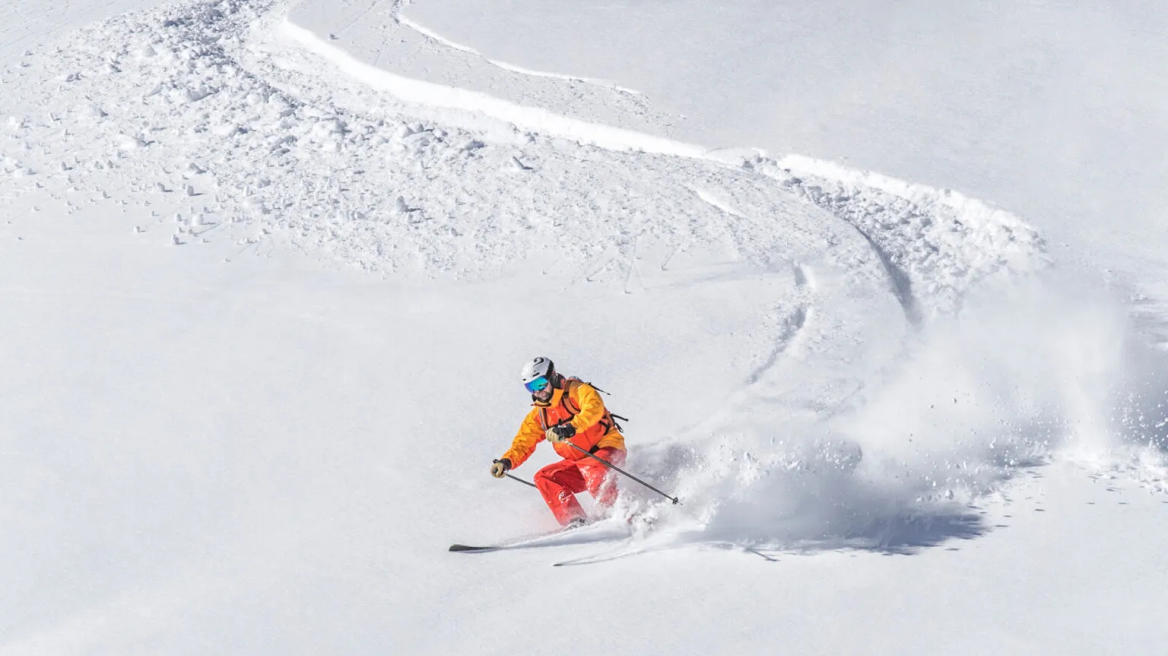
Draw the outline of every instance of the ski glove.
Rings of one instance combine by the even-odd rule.
[[[508,470],[511,469],[511,463],[508,458],[494,460],[490,470],[492,475],[497,478],[503,478]]]
[[[547,440],[553,443],[561,443],[565,442],[576,434],[576,430],[571,424],[567,423],[561,425],[555,426],[548,430],[546,434]]]

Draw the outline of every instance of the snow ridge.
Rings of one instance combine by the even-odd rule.
[[[828,163],[799,156],[786,156],[776,160],[760,156],[743,164],[779,181],[799,196],[854,225],[886,259],[891,275],[908,312],[915,314],[921,305],[930,317],[959,310],[966,291],[987,280],[1004,280],[1016,274],[1038,272],[1050,264],[1044,241],[1037,231],[1013,214],[949,190],[937,190],[869,172],[853,171]]]
[[[697,155],[701,148],[633,131],[594,124],[556,114],[539,108],[522,106],[480,93],[416,80],[393,74],[360,61],[339,48],[320,39],[313,33],[291,22],[284,22],[280,29],[285,36],[302,47],[330,61],[343,72],[361,80],[373,88],[388,91],[405,102],[476,112],[513,123],[522,129],[555,135],[618,150],[642,150],[649,152],[678,155]]]

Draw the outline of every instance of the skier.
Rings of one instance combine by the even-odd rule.
[[[615,502],[618,492],[615,479],[604,464],[585,454],[590,453],[619,467],[626,458],[624,438],[594,387],[576,378],[566,378],[556,372],[552,360],[538,356],[523,367],[520,378],[532,396],[533,407],[524,420],[509,450],[491,465],[491,475],[502,479],[510,469],[519,467],[534,451],[540,441],[547,439],[563,460],[544,467],[535,474],[533,481],[561,525],[574,526],[584,524],[587,516],[574,495],[588,490],[601,507],[607,509]]]

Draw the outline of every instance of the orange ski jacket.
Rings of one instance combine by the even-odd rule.
[[[546,430],[569,422],[576,430],[576,434],[568,440],[586,451],[593,452],[602,448],[625,449],[624,440],[595,388],[577,379],[565,378],[562,388],[554,389],[551,399],[546,403],[535,401],[532,409],[525,418],[510,448],[502,457],[510,460],[514,469],[529,458],[540,441],[546,440]],[[552,444],[558,455],[569,460],[579,460],[588,456],[565,444]]]

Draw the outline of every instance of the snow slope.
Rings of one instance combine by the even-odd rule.
[[[1153,609],[1164,589],[1165,442],[1163,356],[1096,275],[1053,258],[1043,234],[1016,214],[958,193],[804,158],[743,149],[710,151],[670,139],[662,118],[622,83],[485,58],[434,31],[406,21],[395,36],[426,40],[420,55],[468,75],[476,84],[367,66],[328,36],[329,18],[362,30],[399,15],[402,7],[300,4],[228,1],[183,3],[121,15],[60,36],[49,12],[5,35],[5,49],[38,33],[44,41],[3,63],[0,255],[2,314],[0,513],[14,538],[0,542],[2,653],[767,653],[778,652],[1153,653],[1167,636]],[[446,553],[448,543],[487,541],[551,528],[551,517],[528,488],[486,476],[527,406],[514,370],[538,352],[613,392],[612,408],[629,416],[630,468],[684,499],[674,507],[629,484],[617,512],[653,522],[628,538],[471,556]],[[559,114],[546,98],[575,95],[583,111]],[[526,477],[553,458],[545,448],[516,474]],[[583,611],[598,614],[587,630],[563,628]]]

